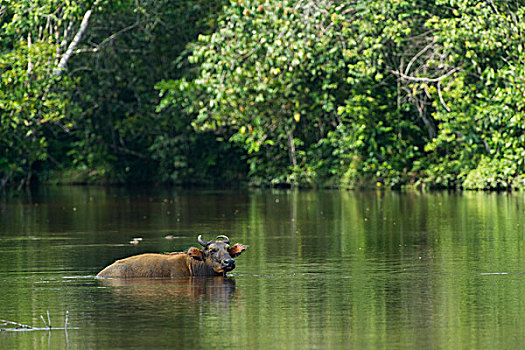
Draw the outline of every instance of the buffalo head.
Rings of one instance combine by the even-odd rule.
[[[195,248],[190,248],[188,253],[192,258],[203,261],[208,266],[212,268],[216,273],[225,275],[227,272],[232,271],[235,267],[235,262],[234,258],[240,255],[248,247],[237,243],[237,244],[230,246],[230,241],[228,237],[224,235],[217,236],[216,240],[206,241],[203,240],[201,234],[198,237],[198,242],[203,248],[202,250]]]

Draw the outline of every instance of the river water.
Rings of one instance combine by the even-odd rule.
[[[29,331],[0,331],[0,349],[156,349],[179,348],[206,349],[236,348],[243,349],[378,349],[463,348],[496,349],[519,348],[525,346],[525,195],[521,193],[431,193],[308,191],[192,191],[173,189],[128,190],[120,188],[86,187],[48,187],[34,193],[3,197],[0,201],[0,318],[43,328],[41,315],[57,329]],[[120,258],[144,252],[182,251],[197,244],[198,233],[208,240],[222,233],[250,247],[236,261],[238,266],[224,278],[191,278],[119,280],[99,281],[93,277],[105,266]],[[135,237],[143,238],[137,246],[129,243]],[[63,329],[68,311],[68,330]]]

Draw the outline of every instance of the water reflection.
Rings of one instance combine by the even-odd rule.
[[[219,276],[212,276],[208,277],[184,277],[162,278],[142,278],[120,279],[96,279],[101,286],[109,288],[112,294],[123,296],[132,299],[134,303],[147,303],[170,300],[185,304],[187,303],[192,304],[197,300],[203,299],[215,303],[219,303],[228,304],[236,294],[236,287],[235,280],[231,278]]]

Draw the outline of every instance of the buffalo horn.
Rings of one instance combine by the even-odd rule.
[[[204,241],[202,239],[202,235],[199,235],[198,237],[198,241],[203,247],[207,247],[211,242],[210,240],[210,242]]]
[[[224,235],[221,235],[217,236],[217,239],[222,238],[223,240],[226,244],[230,244],[230,241],[228,237]]]

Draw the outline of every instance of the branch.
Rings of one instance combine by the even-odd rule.
[[[28,33],[27,39],[28,51],[28,55],[27,74],[29,75],[31,72],[34,66],[31,59],[31,54],[30,50],[32,45],[32,42],[31,33]]]
[[[405,70],[404,74],[408,75],[409,72],[412,65],[420,56],[434,45],[435,41],[434,39],[431,43],[426,46],[413,57],[409,62]]]
[[[49,329],[50,327],[46,322],[43,316],[44,315],[40,315],[40,317],[42,320],[44,324],[46,329]]]
[[[133,150],[127,149],[129,148],[113,145],[110,146],[115,150],[123,153],[126,154],[137,157],[138,158],[145,159],[146,157],[144,154],[137,152]]]
[[[439,81],[437,85],[437,90],[439,98],[439,99],[444,108],[450,113],[451,111],[447,105],[446,104],[442,96],[441,89],[441,81]]]
[[[34,329],[32,328],[34,327],[27,325],[16,322],[0,319],[0,323],[3,323],[5,325],[11,324],[9,325],[14,325],[18,328],[30,329]]]
[[[496,15],[499,15],[499,12],[495,6],[492,0],[489,0],[488,2],[491,8]]]
[[[73,52],[74,54],[87,53],[96,53],[100,51],[100,47],[99,46],[95,46],[97,47],[86,49],[78,49]]]
[[[50,318],[49,311],[47,311],[47,323],[43,315],[40,315],[40,317],[44,323],[45,327],[35,327],[17,322],[0,319],[0,326],[16,326],[12,327],[0,328],[0,332],[26,331],[40,331],[44,330],[48,331],[55,330],[65,330],[67,333],[69,321],[69,313],[70,312],[66,311],[64,327],[51,327],[51,322]]]
[[[460,70],[460,68],[456,67],[440,77],[434,78],[415,77],[409,76],[398,71],[392,71],[392,73],[406,80],[417,82],[428,83],[437,83],[437,89],[439,100],[440,102],[447,112],[451,112],[450,108],[446,104],[443,98],[441,90],[441,85],[442,81],[456,72]],[[426,48],[419,52],[422,53],[427,49]],[[410,62],[415,61],[414,58]],[[407,72],[409,67],[407,67],[406,72]]]
[[[485,139],[482,139],[483,143],[484,146],[487,153],[488,154],[492,153],[491,152],[491,151],[490,147]]]
[[[54,71],[52,76],[60,76],[64,69],[75,48],[80,41],[83,34],[87,28],[93,10],[98,4],[100,0],[96,0],[91,9],[87,10],[84,16],[79,29],[61,59]]]
[[[73,21],[70,21],[66,29],[65,29],[62,42],[60,44],[59,48],[60,50],[66,46],[67,42],[67,38],[69,34],[69,31],[72,29],[73,25]]]
[[[117,37],[126,32],[134,28],[140,24],[141,23],[137,20],[135,23],[118,31],[118,32],[114,33],[95,46],[94,48],[88,49],[83,49],[75,50],[74,52],[75,54],[80,53],[95,53],[100,51],[100,50],[103,46],[107,45],[107,43],[113,40]]]
[[[513,71],[515,68],[506,58],[502,56],[501,58]],[[513,75],[512,72],[511,74]]]
[[[435,78],[415,77],[409,76],[401,72],[397,71],[390,71],[394,74],[402,78],[403,79],[417,82],[436,83],[440,82],[450,76],[454,73],[460,70],[460,68],[456,67],[445,74],[439,77]]]

